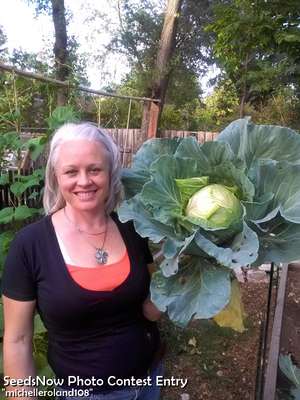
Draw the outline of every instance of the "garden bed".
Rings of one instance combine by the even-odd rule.
[[[229,328],[221,328],[212,320],[192,320],[187,328],[183,329],[177,327],[164,315],[159,324],[162,339],[167,342],[167,351],[165,359],[165,378],[189,379],[186,388],[166,386],[162,389],[162,400],[215,400],[219,399],[230,400],[253,399],[255,384],[262,314],[267,308],[269,283],[246,282],[241,284],[243,292],[243,303],[248,316],[245,321],[246,330],[242,333],[238,333]],[[272,330],[272,316],[269,323]],[[272,302],[272,311],[275,306]]]

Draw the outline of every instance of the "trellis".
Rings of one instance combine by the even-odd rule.
[[[127,126],[129,126],[129,122],[131,106],[131,101],[134,100],[147,102],[151,102],[150,113],[150,117],[148,131],[148,139],[156,137],[158,121],[158,107],[157,103],[162,101],[158,99],[152,99],[143,97],[129,96],[97,90],[72,84],[47,77],[37,74],[18,69],[4,64],[5,63],[0,62],[0,69],[5,71],[32,79],[47,83],[48,82],[55,83],[60,86],[66,87],[69,89],[73,88],[77,90],[108,97],[114,97],[124,99],[130,99],[130,104],[128,114],[127,122]]]

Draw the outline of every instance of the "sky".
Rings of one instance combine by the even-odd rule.
[[[50,16],[42,15],[35,19],[35,7],[28,4],[26,0],[0,0],[1,6],[0,23],[3,27],[8,40],[5,45],[10,51],[13,49],[21,49],[28,52],[41,53],[46,46],[53,47],[54,37],[54,31],[53,22]],[[82,0],[65,0],[65,6],[70,8],[72,12],[72,18],[68,27],[68,35],[74,35],[81,46],[79,50],[90,54],[89,66],[87,73],[93,89],[101,89],[103,85],[107,84],[99,72],[101,68],[99,59],[101,59],[103,44],[107,43],[109,37],[102,34],[97,36],[97,25],[92,28],[86,24],[85,19],[89,15],[89,11],[95,3],[95,8],[99,6],[99,0],[90,0],[82,5]],[[129,71],[124,62],[119,62],[115,60],[110,60],[110,65],[107,67],[115,83],[119,83],[123,74]],[[101,12],[108,6],[106,0],[101,0]],[[93,41],[91,37],[94,34],[97,40]]]
[[[10,48],[21,48],[29,52],[40,52],[43,48],[43,40],[42,42],[43,35],[48,35],[52,31],[47,30],[50,25],[47,17],[41,16],[38,20],[34,20],[34,8],[31,4],[29,7],[25,1],[15,0],[1,0],[2,4],[1,7],[0,24],[3,25],[8,40],[6,46]]]

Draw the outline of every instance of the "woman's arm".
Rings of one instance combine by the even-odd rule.
[[[142,310],[145,317],[151,321],[157,321],[163,313],[152,303],[150,296],[150,292],[149,292],[147,297],[144,301],[142,305]],[[155,271],[155,267],[154,263],[150,263],[152,264],[148,264],[149,274],[150,272],[150,276],[152,279],[152,275]]]
[[[17,379],[25,380],[31,377],[35,379],[36,375],[33,354],[33,346],[32,346],[34,327],[34,316],[36,304],[36,301],[16,301],[3,296],[4,314],[5,329],[4,334],[3,352],[4,362],[4,377],[10,377],[6,380]],[[32,387],[24,386],[6,386],[6,390],[14,391],[16,389],[20,390],[24,389],[28,391],[34,390]],[[35,397],[31,397],[31,399],[38,399]]]

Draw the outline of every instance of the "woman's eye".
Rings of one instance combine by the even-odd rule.
[[[93,173],[99,173],[100,171],[100,169],[99,168],[95,168],[90,171]]]
[[[75,175],[76,173],[76,171],[74,170],[69,170],[71,171],[67,171],[66,174],[69,175]]]

